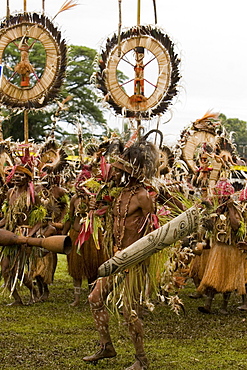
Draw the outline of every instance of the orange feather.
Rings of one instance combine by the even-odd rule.
[[[57,16],[59,14],[62,12],[72,8],[73,7],[77,6],[78,4],[78,3],[74,1],[76,0],[66,0],[60,9],[55,16],[54,16],[52,20],[54,20]]]

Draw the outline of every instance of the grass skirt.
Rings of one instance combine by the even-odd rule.
[[[201,293],[205,292],[206,288],[210,287],[215,289],[219,293],[227,292],[231,292],[235,290],[240,294],[245,294],[244,257],[241,251],[237,248],[224,243],[215,243],[210,250],[208,260],[202,280],[197,290]]]
[[[35,276],[40,276],[44,279],[44,283],[49,284],[53,282],[54,275],[57,263],[57,254],[53,252],[49,252],[43,257],[37,259],[36,265],[33,274],[33,278],[37,277]]]
[[[97,278],[97,274],[98,268],[107,259],[103,249],[97,250],[92,236],[88,240],[84,242],[80,249],[81,255],[77,254],[77,247],[75,243],[79,233],[73,229],[70,229],[69,235],[72,241],[72,250],[69,255],[67,255],[68,268],[68,272],[70,276],[76,280],[84,279],[93,280]]]
[[[203,249],[201,255],[195,255],[190,264],[189,275],[189,277],[194,278],[196,277],[197,278],[201,281],[204,274],[209,255],[210,249]]]
[[[245,252],[244,255],[244,263],[245,277],[245,284],[247,284],[247,255]]]

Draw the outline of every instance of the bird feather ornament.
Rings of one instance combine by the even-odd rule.
[[[219,119],[219,115],[218,111],[217,113],[215,113],[210,110],[206,112],[202,118],[196,120],[195,122],[199,122],[207,120],[217,120]]]
[[[220,125],[219,113],[217,112],[215,113],[211,111],[207,111],[204,115],[204,116],[194,122],[193,123],[193,128],[197,130],[204,130],[210,132],[215,133],[216,126]]]
[[[66,0],[63,4],[59,11],[56,14],[53,18],[52,20],[53,20],[62,12],[70,9],[78,5],[78,3],[74,0]]]
[[[67,164],[67,162],[66,157],[67,159],[67,154],[63,148],[62,147],[57,151],[56,156],[56,158],[54,159],[52,163],[47,163],[43,166],[41,170],[49,174],[54,173],[52,174],[57,174],[61,172]]]

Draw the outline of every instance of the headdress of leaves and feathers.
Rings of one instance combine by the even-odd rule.
[[[99,147],[97,143],[91,142],[89,143],[87,143],[84,148],[85,155],[93,156],[95,152],[96,153],[99,149]]]
[[[39,159],[40,162],[38,166],[39,170],[47,163],[50,162],[50,163],[56,160],[57,156],[57,149],[58,147],[54,137],[51,135],[47,137],[45,143],[40,147],[38,155]]]
[[[68,164],[66,158],[67,158],[67,154],[62,146],[61,148],[57,150],[56,155],[56,156],[52,162],[44,164],[41,169],[42,172],[46,172],[48,174],[53,174],[55,175],[60,173],[67,165]]]
[[[170,172],[173,166],[174,162],[174,154],[170,148],[168,146],[164,145],[161,149],[161,154],[159,170],[159,175],[164,175]]]
[[[129,147],[124,150],[121,157],[112,165],[123,170],[131,174],[131,176],[135,177],[142,181],[147,180],[151,180],[156,174],[159,162],[159,153],[157,147],[152,143],[144,140],[135,143]]]
[[[102,150],[102,155],[106,156],[107,157],[110,155],[119,155],[123,152],[124,148],[124,145],[120,138],[116,135],[113,134],[111,138],[104,141],[99,145],[99,150]]]
[[[194,122],[193,123],[193,128],[196,130],[202,130],[207,131],[212,133],[216,133],[215,132],[216,127],[220,124],[219,113],[215,113],[211,111],[207,111],[204,115],[204,116]]]

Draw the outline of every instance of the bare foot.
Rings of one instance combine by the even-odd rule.
[[[145,355],[135,355],[136,359],[136,361],[129,367],[124,370],[144,370],[148,369],[148,361]]]
[[[228,311],[227,310],[222,308],[222,309],[219,310],[219,313],[224,315],[228,315]]]
[[[79,304],[80,302],[76,300],[70,304],[71,307],[75,307],[79,306]]]
[[[44,292],[46,293],[42,293],[44,294],[39,298],[39,302],[43,302],[48,300],[49,294],[49,292]]]
[[[12,302],[6,305],[9,306],[19,306],[23,305],[23,302],[21,301],[16,301]]]
[[[125,369],[128,370],[143,370],[147,369],[147,367],[142,365],[139,361],[136,361],[134,364],[127,368]]]
[[[210,314],[211,312],[212,311],[208,308],[204,306],[200,306],[199,305],[198,310],[203,313]]]
[[[36,303],[39,302],[39,299],[37,295],[36,295],[32,297],[30,297],[29,303],[28,301],[28,305],[31,305]]]
[[[198,292],[193,293],[189,294],[189,298],[196,299],[203,298],[203,295]]]
[[[238,307],[238,310],[245,311],[247,311],[247,305],[242,305]]]

